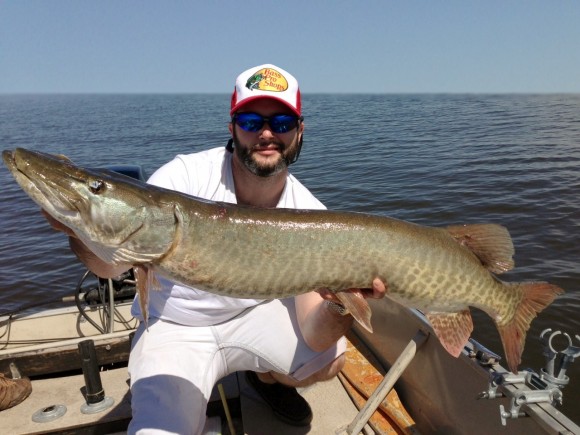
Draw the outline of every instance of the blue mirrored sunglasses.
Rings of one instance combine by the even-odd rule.
[[[261,130],[266,122],[267,122],[272,132],[277,133],[286,133],[296,128],[303,119],[303,118],[292,115],[282,114],[274,115],[270,117],[265,117],[256,113],[239,113],[232,116],[232,121],[245,131],[250,132],[257,132]]]

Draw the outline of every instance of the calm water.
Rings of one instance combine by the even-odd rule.
[[[522,366],[537,369],[545,363],[536,337],[547,327],[580,335],[580,131],[580,96],[570,95],[304,95],[306,130],[303,153],[292,171],[331,209],[365,211],[435,226],[463,223],[495,222],[509,227],[516,249],[516,269],[503,276],[508,281],[547,280],[563,287],[567,292],[533,322]],[[178,153],[185,153],[226,144],[229,95],[79,95],[71,96],[0,96],[0,148],[25,147],[70,156],[77,164],[95,166],[131,162],[141,163],[149,173]],[[65,238],[50,229],[31,200],[21,191],[3,165],[0,169],[0,247],[0,312],[6,312],[28,304],[70,295],[83,270],[69,250]],[[580,423],[580,361],[567,372],[573,380],[565,391],[565,412]],[[474,337],[499,352],[501,347],[495,327],[488,317],[476,311]]]

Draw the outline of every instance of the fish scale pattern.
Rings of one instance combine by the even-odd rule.
[[[157,266],[171,275],[180,275],[183,281],[209,291],[225,295],[246,298],[279,298],[298,294],[322,287],[337,291],[352,288],[369,288],[377,275],[388,282],[390,296],[403,303],[426,310],[455,311],[471,305],[493,312],[505,308],[510,298],[505,292],[506,288],[481,266],[480,261],[466,248],[461,246],[443,229],[419,226],[390,218],[352,213],[322,211],[264,210],[222,206],[219,212],[209,209],[204,213],[193,213],[184,219],[183,239],[178,242],[178,251],[165,257]],[[497,299],[501,304],[492,303]]]

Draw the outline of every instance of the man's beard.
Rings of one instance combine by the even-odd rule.
[[[260,148],[260,144],[249,146],[241,145],[235,134],[234,136],[234,152],[248,170],[255,175],[262,177],[268,177],[273,176],[287,169],[290,164],[294,162],[297,156],[299,148],[295,140],[288,146],[278,141],[272,141],[269,143],[276,145],[280,155],[276,162],[270,163],[264,163],[257,160],[254,155],[253,151]]]

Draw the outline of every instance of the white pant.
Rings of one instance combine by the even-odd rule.
[[[140,325],[135,336],[129,362],[129,371],[131,382],[133,418],[129,427],[129,433],[160,433],[197,434],[204,428],[206,406],[215,383],[224,376],[237,371],[249,370],[259,372],[274,371],[292,376],[298,380],[305,379],[329,364],[347,349],[344,338],[331,348],[321,353],[314,352],[306,345],[297,325],[294,298],[282,300],[274,300],[249,309],[235,318],[219,325],[204,327],[185,326],[158,319],[151,319],[147,331]]]

